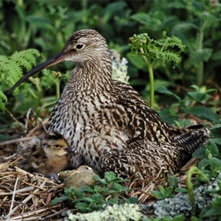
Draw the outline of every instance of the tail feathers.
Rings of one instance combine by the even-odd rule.
[[[184,150],[191,154],[198,148],[202,147],[206,144],[209,139],[210,135],[209,129],[205,128],[199,129],[192,129],[188,128],[191,129],[182,134],[174,136],[173,139],[174,143],[175,142],[184,148]]]

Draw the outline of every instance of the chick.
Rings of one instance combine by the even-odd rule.
[[[94,176],[97,175],[93,169],[86,165],[81,165],[80,167],[75,170],[69,170],[63,171],[59,173],[58,174],[59,179],[64,182],[64,187],[67,188],[71,187],[71,186],[77,189],[78,189],[85,185],[92,186],[95,182]]]
[[[69,163],[67,155],[68,151],[68,146],[66,142],[62,137],[58,136],[48,136],[43,138],[36,137],[31,140],[31,141],[24,143],[22,143],[17,153],[18,155],[22,156],[23,159],[21,161],[19,165],[21,168],[26,170],[30,172],[37,172],[45,175],[48,174],[53,173],[57,173],[69,167]]]

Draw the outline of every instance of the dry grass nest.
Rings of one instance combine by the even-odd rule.
[[[63,192],[62,184],[58,184],[40,174],[33,174],[23,170],[16,166],[18,159],[9,162],[1,163],[0,168],[0,220],[37,220],[41,219],[48,220],[57,220],[64,214],[67,209],[63,204],[59,203],[55,205],[51,206],[50,205],[51,200],[56,196]]]
[[[50,204],[51,200],[63,193],[63,184],[58,184],[51,180],[38,173],[33,174],[21,169],[17,165],[18,159],[11,158],[6,162],[0,164],[0,220],[59,220],[63,220],[64,217],[67,211],[70,211],[70,209],[66,207],[64,203],[59,203],[52,206]],[[165,180],[161,180],[157,182],[149,182],[145,184],[144,182],[140,185],[139,181],[130,183],[131,192],[127,195],[139,198],[139,203],[147,203],[154,200],[151,190],[157,189],[157,185],[165,185]],[[181,182],[185,180],[185,175],[177,174]],[[77,211],[73,208],[72,212],[74,213]],[[137,184],[139,187],[138,189]]]
[[[0,147],[0,220],[11,220],[9,221],[18,220],[63,220],[64,217],[67,211],[71,211],[66,207],[64,203],[59,203],[54,205],[50,205],[51,200],[59,196],[63,193],[63,184],[58,184],[41,174],[28,172],[18,167],[19,158],[15,153],[18,146],[14,145],[20,141],[30,140],[31,137],[41,135],[43,126],[41,124],[35,127],[23,138],[16,140],[13,144],[5,142]],[[131,189],[130,193],[126,195],[139,198],[139,203],[147,203],[154,200],[151,190],[157,189],[158,184],[165,186],[165,179],[161,180],[143,182],[140,180],[135,180],[128,185]],[[190,161],[177,176],[183,185],[185,185],[185,177],[184,172],[188,170],[190,166],[197,163],[194,161]],[[70,210],[75,213],[77,209]]]

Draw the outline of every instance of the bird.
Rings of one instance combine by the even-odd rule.
[[[110,52],[105,38],[95,30],[89,29],[83,29],[73,33],[67,41],[61,52],[36,67],[25,75],[10,89],[9,94],[19,85],[37,72],[61,62],[66,61],[74,62],[76,64],[67,83],[64,88],[60,98],[55,105],[50,116],[48,130],[49,134],[62,136],[66,140],[69,147],[68,157],[73,168],[77,168],[84,163],[101,173],[112,169],[117,175],[125,177],[131,177],[134,173],[141,174],[144,180],[147,177],[154,177],[166,170],[176,172],[190,159],[193,152],[198,148],[203,147],[209,138],[209,130],[206,128],[197,128],[192,127],[180,128],[169,125],[161,119],[156,111],[149,106],[147,102],[142,99],[138,92],[133,89],[129,84],[112,79],[112,65],[110,57]]]
[[[88,186],[92,186],[95,182],[94,176],[96,176],[97,175],[92,168],[89,167],[85,165],[81,165],[81,166],[76,169],[78,170],[66,170],[59,173],[58,174],[59,179],[64,183],[64,187],[67,188],[71,187],[71,186],[77,189],[78,189],[83,186],[87,185]]]
[[[22,158],[19,163],[19,167],[26,170],[30,172],[36,172],[45,175],[57,173],[66,169],[69,167],[69,161],[67,156],[68,152],[68,146],[66,142],[62,137],[58,136],[51,136],[49,137],[46,136],[42,137],[33,137],[30,141],[21,143],[17,149],[17,156],[20,156]]]

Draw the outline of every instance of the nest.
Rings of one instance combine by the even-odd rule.
[[[45,133],[44,124],[39,124],[33,128],[27,133],[25,137],[7,142],[2,142],[0,150],[0,220],[62,220],[66,214],[66,212],[71,210],[67,208],[64,203],[58,203],[54,205],[50,205],[51,200],[59,196],[63,193],[63,184],[58,184],[38,173],[30,173],[18,167],[20,160],[15,153],[18,146],[16,145],[11,145],[22,141],[27,141],[31,139],[35,136],[41,137]],[[127,194],[128,197],[137,197],[140,204],[141,203],[147,203],[155,199],[151,193],[151,190],[157,189],[158,184],[159,185],[165,186],[165,179],[155,181],[150,179],[149,181],[145,182],[139,180],[135,180],[128,185],[131,189],[130,193]],[[182,169],[181,173],[177,174],[176,175],[182,183],[184,183],[185,177],[184,173],[190,167],[198,162],[192,161]],[[11,156],[5,158],[6,154]],[[72,212],[77,212],[74,208]]]
[[[0,166],[0,216],[0,220],[39,220],[44,219],[48,220],[52,219],[54,220],[60,218],[67,209],[63,204],[59,203],[55,205],[51,206],[50,203],[53,198],[59,195],[63,191],[62,184],[57,184],[40,174],[32,174],[28,172],[23,170],[16,166],[18,159],[11,162],[1,163]]]

